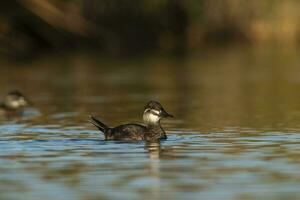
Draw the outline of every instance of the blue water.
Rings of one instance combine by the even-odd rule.
[[[138,199],[142,198],[155,199],[200,199],[242,199],[246,198],[255,199],[278,199],[285,198],[296,199],[300,198],[299,189],[300,185],[299,162],[300,136],[299,132],[262,132],[258,134],[255,130],[249,131],[243,136],[243,132],[232,129],[228,132],[214,132],[207,134],[185,131],[168,131],[169,139],[160,143],[130,142],[104,141],[97,131],[84,129],[84,127],[56,127],[48,127],[10,124],[0,126],[0,131],[4,136],[0,142],[1,151],[0,156],[1,167],[0,182],[1,199],[8,199],[62,199],[92,199],[96,198],[113,199]]]

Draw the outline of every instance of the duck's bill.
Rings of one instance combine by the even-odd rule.
[[[173,118],[174,116],[168,113],[164,110],[162,110],[161,113],[161,117],[168,118]]]

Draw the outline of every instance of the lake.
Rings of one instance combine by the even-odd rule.
[[[9,90],[17,88],[23,91],[39,110],[40,115],[21,119],[1,120],[0,125],[0,199],[46,200],[147,199],[221,199],[225,200],[280,199],[300,199],[300,57],[297,49],[271,48],[262,47],[256,48],[235,47],[230,49],[215,49],[191,53],[184,57],[177,57],[157,55],[139,58],[126,58],[113,59],[85,53],[65,56],[50,56],[30,62],[21,63],[2,61],[0,71],[0,90],[3,95]],[[159,143],[135,142],[103,141],[103,135],[88,122],[89,116],[94,115],[110,126],[114,126],[129,122],[142,122],[142,114],[144,106],[149,100],[158,100],[175,118],[162,121],[169,138]]]

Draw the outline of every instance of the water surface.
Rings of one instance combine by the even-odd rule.
[[[0,199],[45,200],[55,199],[74,200],[113,199],[276,199],[300,199],[300,193],[300,72],[299,68],[300,58],[295,51],[256,49],[235,49],[227,51],[201,52],[182,58],[156,56],[147,58],[111,60],[83,54],[66,57],[45,58],[31,63],[2,64],[0,84],[0,88],[2,92],[15,88],[21,88],[40,110],[41,115],[30,118],[6,120],[0,121]],[[163,124],[169,136],[168,140],[156,143],[103,141],[103,137],[88,121],[88,115],[95,115],[111,126],[126,122],[141,122],[141,116],[144,104],[151,99],[160,101],[168,111],[177,117],[173,120],[164,120]]]

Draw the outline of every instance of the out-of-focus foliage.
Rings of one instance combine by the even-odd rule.
[[[200,47],[207,44],[222,44],[235,41],[256,44],[276,42],[282,44],[297,45],[300,37],[300,1],[294,0],[277,1],[273,0],[185,0],[71,0],[12,0],[0,2],[0,54],[10,56],[28,56],[51,51],[58,52],[65,52],[75,49],[94,49],[103,53],[123,54],[139,53],[151,50],[162,50],[181,53],[188,49]]]

